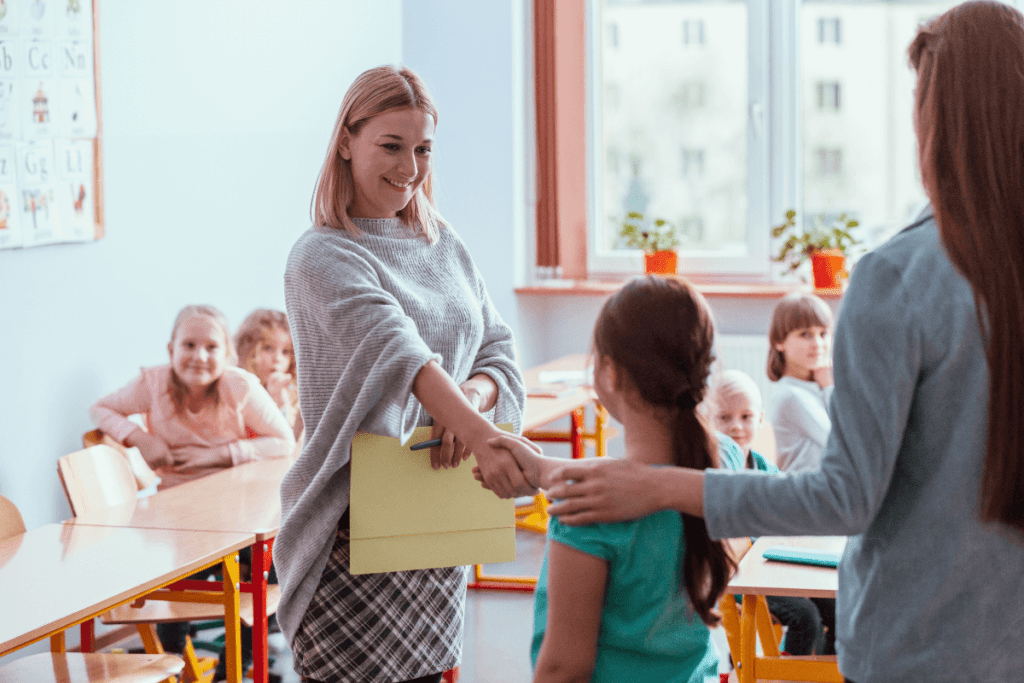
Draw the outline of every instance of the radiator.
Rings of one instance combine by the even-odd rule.
[[[715,351],[722,369],[733,369],[742,371],[751,377],[760,389],[765,409],[771,404],[774,383],[767,378],[767,357],[769,345],[767,335],[720,335],[715,336]]]

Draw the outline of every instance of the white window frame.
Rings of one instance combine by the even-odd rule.
[[[800,207],[802,170],[798,144],[800,126],[798,100],[799,66],[799,3],[770,0],[748,0],[747,225],[746,254],[738,255],[725,251],[679,251],[679,273],[736,281],[766,281],[770,279],[770,226],[787,208]],[[587,57],[588,195],[587,268],[590,278],[617,277],[643,271],[643,254],[642,250],[619,250],[606,248],[598,238],[603,222],[601,112],[594,94],[600,92],[600,41],[594,39],[603,35],[600,18],[600,0],[588,0],[586,42]],[[769,50],[769,44],[781,49]]]

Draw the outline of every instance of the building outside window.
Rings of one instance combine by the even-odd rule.
[[[841,41],[841,20],[838,18],[822,18],[818,20],[818,42],[822,44],[831,43],[838,45]]]
[[[680,252],[680,272],[717,274],[768,273],[772,245],[766,234],[793,207],[805,221],[819,215],[857,214],[862,237],[872,244],[903,227],[925,200],[916,166],[916,144],[911,117],[915,79],[905,54],[922,17],[933,17],[960,3],[953,0],[796,0],[792,3],[733,0],[591,0],[593,30],[608,33],[608,27],[642,38],[627,50],[613,50],[607,39],[591,57],[594,93],[613,82],[620,88],[617,108],[605,101],[593,111],[592,144],[622,156],[614,165],[605,150],[588,156],[604,163],[593,169],[588,269],[596,273],[636,272],[642,256],[617,246],[618,227],[628,210],[675,222],[684,234]],[[680,26],[684,45],[702,45],[702,50],[679,50]]]
[[[705,44],[705,28],[704,21],[700,19],[693,20],[688,19],[683,21],[682,28],[683,44],[689,46]]]
[[[828,110],[839,111],[841,103],[841,85],[837,82],[819,82],[817,85],[817,96],[818,108],[822,110]]]
[[[682,153],[682,176],[689,178],[693,178],[703,176],[705,167],[705,154],[703,149],[695,148],[683,148]]]

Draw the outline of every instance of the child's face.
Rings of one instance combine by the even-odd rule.
[[[279,372],[284,373],[289,370],[293,354],[291,337],[289,333],[278,328],[265,332],[255,351],[253,362],[253,371],[265,386],[269,378],[274,373]]]
[[[786,364],[785,374],[800,378],[807,379],[814,369],[828,364],[828,358],[831,336],[828,328],[816,326],[792,330],[782,342],[775,345],[776,350],[782,353]]]
[[[168,346],[172,368],[180,380],[189,388],[205,388],[218,379],[224,372],[227,362],[227,341],[221,328],[209,317],[198,315],[187,319],[180,324],[173,340]]]
[[[764,413],[759,405],[753,405],[750,397],[744,391],[716,398],[715,427],[721,432],[732,438],[741,448],[745,454],[749,452],[751,443],[756,436]]]

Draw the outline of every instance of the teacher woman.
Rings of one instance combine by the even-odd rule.
[[[754,535],[850,535],[840,568],[836,615],[839,667],[855,683],[1021,680],[1024,665],[1024,429],[1024,18],[1017,10],[996,2],[967,2],[921,27],[908,52],[917,74],[915,120],[922,177],[932,208],[888,243],[862,258],[853,275],[835,333],[832,430],[818,471],[792,475],[651,469],[622,462],[567,467],[550,495],[565,501],[549,510],[569,525],[638,517],[663,508],[705,518],[712,539]]]
[[[281,483],[282,521],[274,556],[282,590],[278,619],[293,649],[295,670],[310,682],[440,681],[442,672],[457,665],[461,656],[466,577],[463,567],[352,576],[349,572],[350,447],[357,430],[408,440],[414,428],[433,424],[433,435],[443,440],[430,454],[434,467],[455,467],[473,452],[489,486],[504,497],[531,492],[509,452],[489,446],[486,441],[503,433],[491,421],[512,422],[519,431],[525,402],[525,387],[515,361],[512,334],[494,308],[466,246],[438,214],[431,200],[431,158],[437,113],[423,82],[410,70],[384,66],[361,73],[345,95],[312,200],[313,226],[296,241],[285,268],[285,297],[296,356],[300,404],[307,436],[301,455]]]

